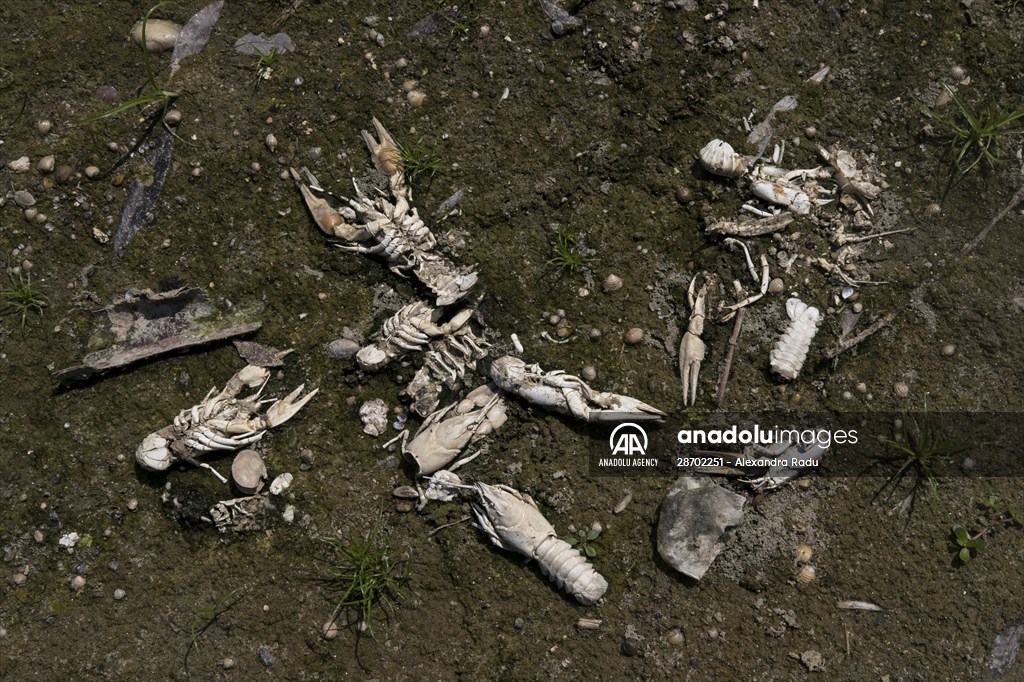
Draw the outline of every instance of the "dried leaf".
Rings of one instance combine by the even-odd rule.
[[[153,170],[153,181],[148,185],[136,180],[131,183],[128,194],[123,205],[120,219],[114,238],[114,248],[116,256],[121,256],[125,248],[137,232],[142,228],[144,223],[150,222],[154,219],[157,200],[168,171],[171,165],[174,137],[169,131],[165,130],[150,160]]]
[[[237,40],[234,44],[235,50],[242,53],[260,56],[267,56],[273,53],[294,52],[295,46],[288,34],[281,32],[268,38],[261,34],[248,33]]]
[[[199,53],[204,47],[208,41],[214,25],[218,20],[225,0],[215,0],[192,16],[184,26],[175,45],[171,60],[170,73],[172,77],[179,68],[181,60]]]

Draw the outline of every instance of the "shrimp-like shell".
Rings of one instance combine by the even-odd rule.
[[[770,355],[770,363],[772,370],[785,379],[792,380],[798,376],[806,358],[811,341],[816,334],[823,317],[818,309],[807,305],[796,298],[790,298],[786,304],[787,313],[792,321],[786,331],[776,344]]]
[[[702,165],[707,171],[716,175],[733,178],[743,175],[748,167],[748,159],[737,153],[729,143],[719,139],[714,139],[699,151],[699,157]]]

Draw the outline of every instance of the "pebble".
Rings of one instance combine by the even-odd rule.
[[[484,24],[480,26],[479,31],[479,37],[486,38],[490,34],[491,30],[489,25]]]
[[[853,398],[853,394],[849,391],[844,391],[842,394],[842,398],[845,400],[850,400]]]
[[[55,157],[52,155],[48,155],[41,158],[37,164],[37,169],[40,173],[47,174],[53,171],[55,166]]]
[[[129,511],[134,512],[138,509],[139,503],[136,498],[130,498],[127,503],[127,507]]]
[[[955,354],[956,350],[956,346],[952,344],[947,344],[942,347],[941,352],[942,356],[951,356]]]
[[[522,617],[517,617],[514,622],[514,627],[520,630],[524,629],[526,622]]]
[[[770,281],[768,289],[769,293],[774,294],[779,294],[783,292],[785,287],[784,281],[780,278],[776,277]]]
[[[863,303],[857,302],[853,304],[852,309],[853,312],[858,314],[862,312],[864,308]]]
[[[270,668],[274,663],[274,658],[270,650],[265,646],[260,646],[258,652],[260,661],[264,666]]]
[[[349,339],[341,338],[335,340],[328,344],[327,349],[328,356],[337,359],[349,359],[355,356],[360,349],[359,344]]]
[[[278,145],[278,141],[276,137],[271,133],[267,134],[264,141],[266,146],[269,151],[274,152]]]
[[[866,383],[861,382],[856,384],[855,389],[856,392],[862,394],[866,394],[868,390]]]
[[[14,585],[19,587],[24,585],[27,581],[27,575],[23,573],[17,573],[13,576],[12,581]]]
[[[41,544],[45,541],[45,536],[43,532],[39,530],[33,532],[33,537],[36,543]]]
[[[684,186],[679,186],[676,190],[675,194],[677,201],[681,204],[686,204],[692,201],[692,191],[688,187]]]
[[[72,590],[76,591],[80,591],[85,587],[86,583],[86,578],[80,575],[76,575],[70,582],[70,586]]]
[[[52,128],[52,125],[50,121],[46,119],[44,119],[37,122],[36,127],[38,132],[44,135],[49,133]]]
[[[592,366],[587,366],[582,369],[581,375],[584,380],[588,381],[592,381],[596,378],[597,374],[596,369]]]
[[[614,274],[609,274],[605,279],[602,285],[602,288],[605,293],[611,293],[619,290],[623,287],[623,282],[621,278]]]
[[[126,596],[126,592],[122,589],[119,588],[114,590],[113,594],[113,598],[118,601],[122,600]]]
[[[236,662],[231,658],[225,658],[219,663],[223,670],[228,670],[232,669],[236,666]]]
[[[816,137],[817,131],[815,127],[811,126],[805,128],[804,134],[807,139],[812,139]]]
[[[164,123],[169,126],[177,126],[181,122],[183,117],[182,112],[176,109],[172,109],[167,111],[163,118]]]
[[[101,172],[99,168],[93,165],[90,165],[85,168],[84,172],[87,178],[92,179],[98,177]]]
[[[644,338],[644,331],[636,327],[628,329],[624,335],[624,340],[626,344],[631,345],[639,344]]]
[[[412,90],[407,93],[406,98],[409,104],[415,108],[423,106],[427,97],[426,93],[420,90]]]
[[[966,75],[965,71],[962,67],[957,65],[952,67],[950,72],[953,79],[957,81],[961,81],[965,79]]]
[[[108,150],[112,152],[118,152],[120,148],[117,142],[113,141],[109,141],[107,146]]]
[[[339,630],[337,623],[332,620],[325,623],[322,628],[322,638],[327,641],[332,641],[338,637]]]
[[[898,398],[907,398],[910,393],[910,389],[909,385],[904,382],[896,382],[893,387],[894,395]]]
[[[29,192],[25,190],[14,191],[13,198],[16,203],[23,208],[27,208],[35,205],[36,201],[33,195]]]
[[[73,171],[72,167],[68,165],[60,165],[56,167],[54,176],[55,180],[58,184],[63,184],[69,179]]]
[[[19,158],[9,161],[7,165],[8,169],[16,173],[20,173],[27,172],[31,167],[29,156],[23,156]]]

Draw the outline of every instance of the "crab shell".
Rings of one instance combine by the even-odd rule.
[[[171,451],[171,440],[165,437],[161,430],[147,436],[136,450],[135,457],[138,464],[143,468],[150,471],[166,471],[177,459]]]
[[[369,345],[364,347],[357,352],[356,357],[357,361],[361,368],[371,371],[379,369],[388,363],[390,359],[387,353],[375,345]]]
[[[748,161],[746,157],[736,153],[733,147],[728,143],[719,139],[714,139],[699,151],[699,156],[702,166],[709,172],[720,176],[733,178],[743,175],[748,167]]]

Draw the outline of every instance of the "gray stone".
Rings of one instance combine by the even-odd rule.
[[[703,478],[683,476],[673,485],[662,504],[657,535],[657,547],[662,558],[674,568],[684,574],[698,580],[702,577],[722,549],[720,538],[727,529],[740,525],[743,519],[742,510],[745,500],[743,496],[727,490]]]

